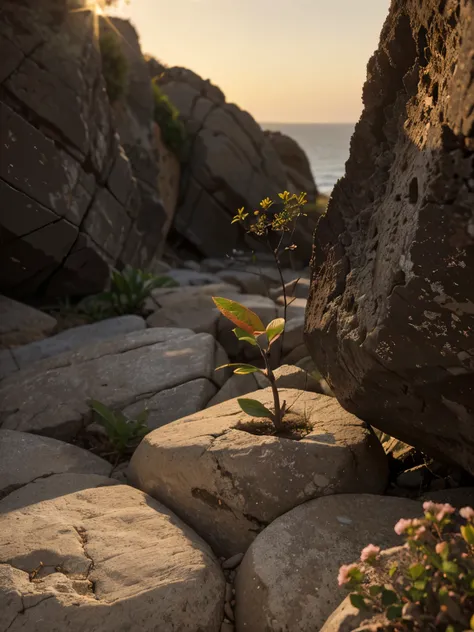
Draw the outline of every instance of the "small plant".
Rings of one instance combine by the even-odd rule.
[[[238,210],[231,223],[241,223],[248,234],[253,236],[262,241],[272,254],[278,271],[282,288],[284,303],[284,320],[287,321],[287,312],[290,302],[287,295],[281,261],[282,254],[286,251],[293,251],[298,247],[292,242],[298,219],[304,215],[304,208],[307,203],[307,194],[303,192],[298,195],[286,191],[279,193],[280,203],[278,210],[274,210],[275,202],[268,197],[261,201],[259,209],[249,212],[243,207]],[[277,237],[276,241],[272,238],[274,233]]]
[[[128,74],[129,70],[127,60],[122,50],[118,37],[114,32],[108,30],[100,35],[99,42],[102,61],[102,71],[106,84],[106,90],[111,103],[115,102],[125,95],[128,87]]]
[[[96,413],[97,420],[104,428],[117,459],[134,450],[143,438],[150,430],[147,425],[148,411],[146,408],[134,419],[127,418],[121,411],[114,412],[102,403],[96,400],[91,400],[89,403],[90,408]]]
[[[179,112],[166,95],[164,95],[156,81],[152,81],[152,86],[154,102],[154,119],[160,128],[164,142],[168,148],[172,151],[182,160],[186,158],[188,144],[186,131],[182,122],[179,118]]]
[[[274,411],[270,410],[257,400],[242,398],[237,400],[243,412],[254,417],[271,419],[276,431],[280,433],[283,429],[283,418],[286,411],[286,401],[281,404],[275,377],[270,364],[270,353],[271,347],[283,333],[285,325],[284,319],[280,318],[273,320],[265,327],[258,315],[249,309],[235,301],[219,297],[213,297],[214,302],[220,312],[236,326],[233,331],[238,340],[248,343],[258,348],[263,359],[265,368],[262,369],[250,364],[240,363],[233,363],[224,365],[215,370],[231,367],[236,375],[245,375],[258,372],[263,374],[268,380],[272,389],[274,405]]]
[[[101,305],[105,313],[109,312],[109,315],[119,315],[140,313],[146,300],[150,296],[153,289],[175,287],[179,285],[174,279],[165,276],[159,277],[141,270],[135,269],[128,265],[120,272],[114,269],[111,274],[111,287],[109,291],[103,292],[95,296],[93,300],[89,301],[87,309],[95,309],[100,311]]]
[[[455,516],[455,510],[451,505],[424,502],[424,519],[401,519],[395,526],[395,533],[404,536],[405,542],[399,561],[392,564],[382,564],[379,547],[368,545],[361,553],[360,563],[342,566],[339,572],[339,585],[351,589],[350,601],[355,608],[367,611],[369,616],[377,615],[385,621],[381,627],[374,623],[373,630],[385,630],[393,632],[467,632],[474,629],[474,510],[469,507],[459,510],[460,518]]]

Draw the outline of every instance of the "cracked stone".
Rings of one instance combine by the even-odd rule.
[[[112,468],[111,464],[97,456],[76,446],[53,439],[16,431],[0,429],[0,499],[18,488],[28,484],[35,480],[57,474],[65,473],[94,474],[105,476],[110,475]]]
[[[27,629],[39,632],[60,632],[71,630],[99,629],[103,632],[122,632],[133,629],[154,632],[158,620],[185,632],[200,630],[219,632],[224,604],[225,580],[218,562],[207,545],[188,527],[161,504],[139,491],[102,476],[78,474],[59,474],[27,485],[0,501],[0,528],[3,536],[0,545],[0,629],[15,632]]]
[[[234,399],[176,421],[154,431],[145,437],[133,456],[128,471],[128,480],[174,510],[206,540],[218,554],[227,557],[245,551],[260,531],[277,517],[301,503],[323,495],[342,493],[382,493],[386,486],[388,471],[386,456],[381,445],[364,423],[342,409],[334,398],[291,389],[281,389],[280,394],[296,414],[314,424],[313,431],[300,441],[251,434],[235,427],[240,423],[250,421]],[[250,396],[271,407],[271,389],[263,389]]]

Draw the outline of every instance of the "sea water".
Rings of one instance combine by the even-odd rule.
[[[355,123],[316,123],[312,124],[282,123],[260,123],[263,130],[279,131],[295,139],[305,151],[308,157],[317,186],[321,193],[329,194],[339,178],[344,175],[345,163],[349,156],[350,140],[354,130]]]

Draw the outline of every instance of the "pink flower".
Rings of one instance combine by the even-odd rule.
[[[455,511],[454,507],[447,503],[445,504],[435,503],[431,501],[427,501],[423,504],[423,508],[425,512],[434,516],[437,521],[442,521],[446,516],[454,513]]]
[[[462,517],[466,520],[470,521],[474,521],[474,510],[472,507],[466,506],[468,507],[461,508],[459,512],[461,516]]]
[[[437,554],[440,555],[441,555],[447,550],[448,546],[447,542],[439,542],[438,544],[437,542],[435,549]]]
[[[353,563],[353,564],[341,566],[339,571],[338,578],[338,583],[340,587],[350,582],[351,578],[350,574],[353,570],[358,568],[357,564]]]
[[[423,526],[418,526],[414,536],[414,540],[418,541],[421,540],[426,532],[426,527],[422,525]]]
[[[380,552],[380,547],[376,546],[371,543],[362,550],[360,558],[361,562],[374,562]]]
[[[407,519],[400,519],[396,524],[394,528],[396,534],[398,535],[402,535],[409,527],[413,526],[413,520]]]
[[[448,515],[455,513],[455,508],[453,507],[449,504],[442,504],[441,508],[437,514],[436,515],[436,520],[441,521]]]

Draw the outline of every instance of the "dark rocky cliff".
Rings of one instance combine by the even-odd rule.
[[[454,460],[474,473],[474,285],[471,278],[474,265],[474,43],[474,6],[469,0],[394,1],[382,33],[379,48],[368,65],[368,77],[364,89],[364,111],[353,137],[345,176],[336,187],[326,215],[320,220],[315,237],[312,288],[307,313],[307,342],[316,363],[345,407],[376,427],[430,453]]]

